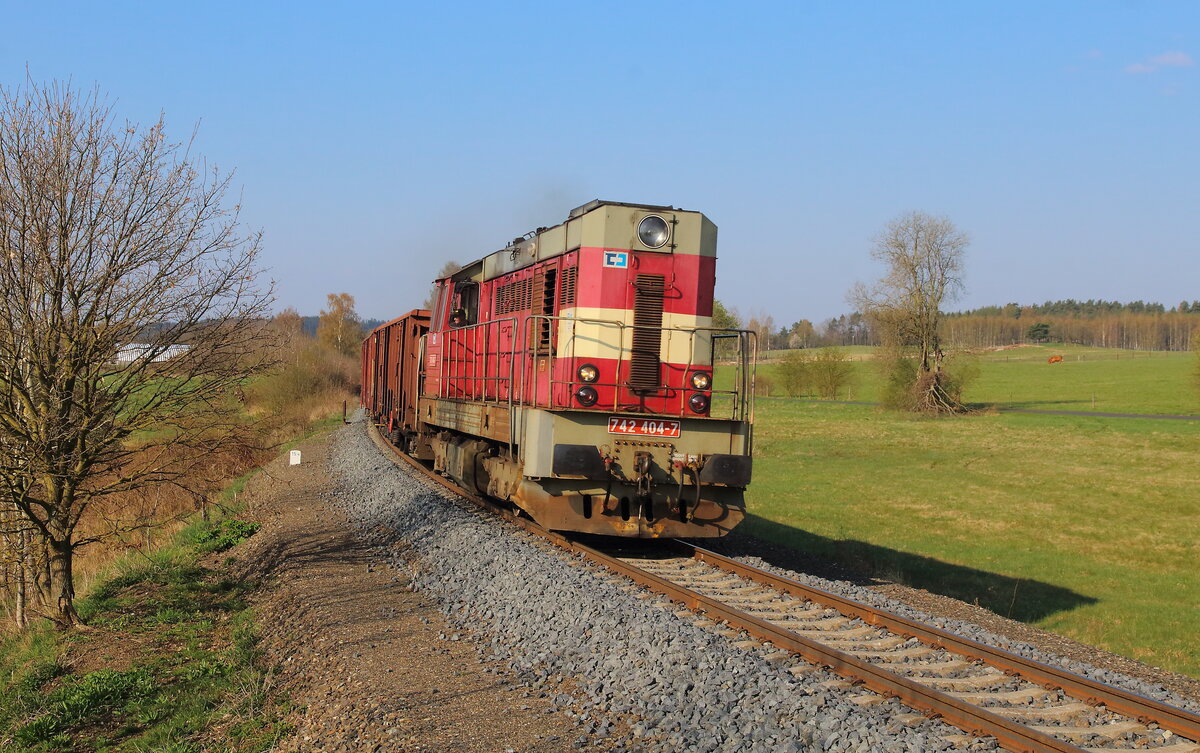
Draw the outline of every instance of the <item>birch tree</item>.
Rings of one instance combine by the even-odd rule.
[[[317,339],[344,355],[354,355],[359,349],[363,338],[362,321],[355,310],[355,299],[348,293],[329,293],[327,297],[327,307],[320,312],[317,331]]]

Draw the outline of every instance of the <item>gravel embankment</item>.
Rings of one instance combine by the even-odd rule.
[[[527,681],[531,695],[548,693],[582,731],[602,740],[616,733],[617,719],[632,726],[616,750],[675,751],[935,751],[955,749],[944,737],[961,733],[937,721],[921,720],[907,726],[896,719],[909,711],[893,700],[861,705],[862,689],[837,687],[837,676],[791,659],[767,658],[776,651],[769,645],[737,645],[749,636],[725,637],[692,624],[693,618],[676,616],[674,607],[624,586],[606,573],[565,560],[567,556],[489,515],[466,509],[453,496],[394,463],[373,444],[360,422],[334,436],[332,466],[337,469],[334,503],[379,544],[406,541],[405,560],[393,563],[412,570],[414,584],[434,596],[452,622],[462,627],[490,659],[506,660]],[[910,617],[1161,700],[1196,710],[1196,704],[1118,673],[1063,660],[960,621],[933,617],[856,585],[790,571],[742,557],[806,583],[889,609]],[[574,698],[556,689],[561,676],[575,678],[584,698]],[[971,750],[995,750],[992,741],[973,743]]]
[[[362,529],[383,542],[398,539],[411,544],[409,566],[416,585],[434,595],[453,622],[475,631],[471,637],[495,658],[506,660],[528,681],[531,693],[555,693],[557,676],[575,677],[584,697],[554,696],[565,714],[575,714],[582,731],[605,739],[618,719],[631,724],[625,749],[652,751],[740,751],[758,753],[810,750],[884,752],[952,750],[954,746],[941,738],[959,732],[939,722],[923,720],[907,727],[895,719],[908,711],[891,699],[865,706],[854,703],[863,691],[822,686],[840,678],[816,668],[799,678],[789,670],[803,663],[768,659],[772,647],[733,645],[748,636],[730,639],[693,625],[691,620],[619,586],[609,575],[570,563],[526,535],[488,516],[457,506],[450,495],[398,467],[371,442],[360,422],[340,432],[334,439],[334,464],[339,474],[334,502]],[[988,741],[972,749],[995,749]]]

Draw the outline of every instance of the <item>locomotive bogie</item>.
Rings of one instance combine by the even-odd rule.
[[[710,538],[724,535],[738,525],[746,516],[742,489],[702,486],[699,491],[685,486],[680,490],[663,488],[647,496],[640,496],[635,485],[620,483],[608,484],[584,483],[563,479],[524,480],[513,501],[541,525],[551,529],[636,538]]]

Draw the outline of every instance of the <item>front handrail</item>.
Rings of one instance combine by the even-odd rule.
[[[621,391],[631,389],[623,377],[623,367],[632,354],[632,332],[641,329],[657,330],[665,340],[662,347],[668,355],[682,346],[688,354],[682,378],[701,368],[713,372],[708,417],[744,422],[752,426],[754,415],[754,387],[757,363],[757,334],[750,330],[709,327],[648,327],[619,321],[538,314],[524,317],[508,316],[422,336],[422,363],[428,350],[427,338],[438,337],[442,340],[437,368],[437,397],[503,403],[509,411],[509,451],[518,443],[514,408],[582,409],[571,403],[572,386],[578,381],[571,375],[565,379],[555,378],[555,362],[561,358],[575,359],[578,343],[593,340],[612,351],[617,370],[611,381],[591,383],[599,387],[611,388],[612,401],[590,409],[622,412]],[[735,339],[737,344],[732,389],[716,390],[717,342],[724,339]],[[677,392],[679,404],[666,415],[693,416],[686,411],[687,381],[679,386],[660,385],[658,389]],[[578,331],[585,326],[616,330],[611,337],[587,336]],[[542,325],[549,329],[549,347],[543,353],[540,335]],[[718,401],[729,405],[729,416],[716,416]],[[538,380],[538,364],[544,359],[546,378]],[[747,428],[745,446],[749,453],[752,428]],[[676,348],[676,337],[688,338]],[[501,347],[506,333],[509,338],[508,347]]]
[[[614,338],[605,338],[604,345],[613,351],[618,370],[612,381],[592,383],[597,386],[614,387],[612,409],[619,412],[619,391],[630,387],[622,378],[622,366],[632,353],[632,347],[626,347],[626,330],[650,329],[661,332],[667,338],[666,351],[671,353],[671,339],[677,336],[685,336],[689,339],[683,346],[689,354],[684,370],[684,376],[699,368],[714,370],[716,365],[716,340],[736,338],[738,342],[738,357],[735,362],[734,387],[728,390],[709,389],[711,396],[728,396],[731,404],[730,420],[753,421],[754,401],[754,383],[757,361],[757,335],[754,331],[712,327],[650,327],[628,324],[619,321],[545,315],[532,315],[525,321],[526,342],[543,322],[551,324],[551,338],[554,345],[564,345],[567,353],[549,353],[544,355],[552,361],[557,358],[577,359],[576,342],[589,339],[578,335],[578,325],[614,327],[618,330]],[[526,377],[532,383],[533,395],[523,388],[522,393],[534,406],[553,408],[578,408],[568,401],[560,404],[555,401],[555,387],[575,384],[575,378],[555,379],[552,363],[548,364],[547,395],[544,404],[540,399],[540,391],[536,374],[538,353],[522,372],[522,387],[527,386]],[[687,415],[684,404],[687,385],[677,386],[660,385],[659,390],[678,390],[680,403],[674,414]],[[698,335],[708,336],[707,363],[696,364]],[[553,325],[570,322],[570,332],[565,338]]]

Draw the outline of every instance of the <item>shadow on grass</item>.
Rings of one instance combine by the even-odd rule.
[[[1033,623],[1054,614],[1097,603],[1096,599],[1059,586],[1030,579],[1017,578],[944,562],[930,557],[896,550],[860,541],[832,539],[771,521],[749,514],[737,532],[780,545],[778,549],[768,548],[752,553],[775,565],[824,577],[849,580],[865,586],[877,578],[896,582],[980,606],[1000,615],[1022,622]],[[837,565],[832,568],[812,565],[822,560],[831,560]]]
[[[1056,399],[1054,400],[1021,400],[997,401],[978,403],[966,403],[970,409],[986,409],[993,408],[1001,411],[1023,409],[1033,409],[1043,406],[1055,406],[1077,404],[1090,406],[1093,402],[1089,399]]]

